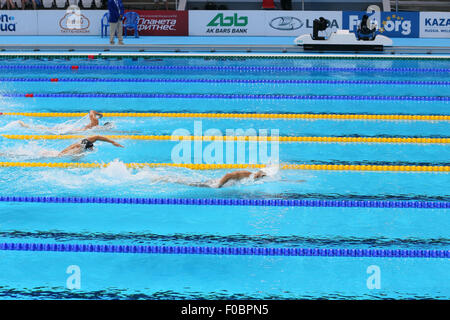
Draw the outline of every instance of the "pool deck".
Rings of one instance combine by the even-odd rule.
[[[225,53],[235,55],[254,54],[275,54],[306,55],[317,54],[313,52],[304,52],[302,48],[294,45],[294,37],[203,37],[199,36],[179,37],[165,37],[161,36],[136,38],[132,37],[124,38],[125,45],[109,45],[109,38],[102,38],[98,36],[3,36],[0,45],[1,54],[5,55],[31,53],[38,54],[61,54],[62,51],[70,53],[85,54],[99,53],[141,54],[145,53],[158,54],[190,53],[203,54],[221,54]],[[365,54],[381,55],[386,54],[439,54],[446,57],[450,56],[450,39],[399,38],[393,38],[393,47],[387,49],[383,52]]]

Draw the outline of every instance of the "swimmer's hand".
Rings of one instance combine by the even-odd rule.
[[[116,142],[112,142],[113,145],[117,147],[121,147],[124,148],[124,146]]]
[[[288,182],[301,183],[303,183],[307,181],[305,180],[294,180],[286,179],[282,179],[278,181]]]

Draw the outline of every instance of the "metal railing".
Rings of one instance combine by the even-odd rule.
[[[391,6],[396,11],[450,11],[450,0],[419,0],[421,1],[415,0],[390,0]]]

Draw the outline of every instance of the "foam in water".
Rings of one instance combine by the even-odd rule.
[[[110,131],[115,127],[113,123],[111,123],[106,126],[100,125],[88,130],[84,130],[85,126],[90,123],[89,115],[87,115],[79,119],[74,119],[66,121],[62,123],[50,126],[34,123],[32,119],[28,119],[27,122],[20,120],[13,121],[0,128],[0,132],[6,132],[11,131],[24,130],[28,129],[34,132],[42,134],[55,134],[59,135],[63,134],[78,133],[81,131],[102,131],[106,130]]]
[[[24,145],[23,144],[16,147],[15,146],[8,149],[4,148],[2,152],[0,152],[0,157],[4,157],[8,158],[13,161],[34,160],[46,158],[53,158],[59,155],[60,151],[58,150],[47,149],[39,145],[37,141],[30,141],[28,144]]]
[[[84,118],[73,120],[69,120],[60,124],[57,124],[53,126],[47,126],[39,124],[34,123],[32,119],[25,121],[19,120],[13,121],[2,127],[0,127],[0,132],[5,132],[13,130],[18,130],[29,129],[34,132],[50,134],[66,134],[81,131],[83,127],[89,123],[89,116],[82,117]]]

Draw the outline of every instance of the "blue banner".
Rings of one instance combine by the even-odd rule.
[[[366,13],[369,17],[369,21],[375,22],[378,27],[377,34],[384,35],[390,37],[400,37],[419,38],[419,27],[420,23],[419,18],[419,12],[352,12],[343,12],[343,29],[349,29],[352,33],[356,31],[361,22],[362,16]]]

